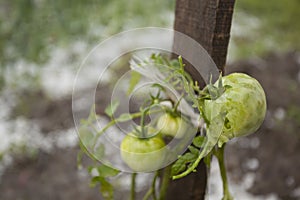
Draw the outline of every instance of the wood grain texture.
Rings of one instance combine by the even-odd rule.
[[[174,29],[187,35],[194,39],[202,45],[210,55],[220,70],[224,72],[224,67],[226,62],[226,58],[229,40],[230,38],[230,33],[232,18],[233,11],[235,0],[177,0],[176,4]],[[197,74],[195,70],[191,66],[187,66],[187,70],[191,73],[194,79],[200,81],[201,77],[194,77],[193,74]],[[174,47],[178,41],[174,37]]]

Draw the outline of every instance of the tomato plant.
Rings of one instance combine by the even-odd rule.
[[[254,132],[259,128],[263,121],[266,113],[266,98],[263,89],[257,80],[243,73],[234,73],[220,78],[214,83],[209,83],[202,90],[185,70],[181,56],[176,60],[170,60],[159,54],[154,54],[148,59],[137,63],[133,60],[130,65],[133,71],[128,92],[130,94],[143,76],[155,81],[152,86],[158,89],[156,96],[149,92],[149,97],[140,107],[139,111],[135,113],[123,113],[115,118],[114,113],[120,103],[114,102],[104,111],[111,119],[107,125],[87,139],[82,141],[82,149],[93,157],[85,141],[92,141],[91,149],[95,148],[100,137],[111,127],[120,122],[128,122],[133,119],[138,118],[140,122],[139,126],[134,125],[134,130],[125,136],[120,144],[120,154],[123,161],[133,170],[131,196],[134,200],[135,186],[135,178],[138,172],[149,172],[165,166],[166,162],[172,158],[170,145],[174,145],[170,139],[177,141],[183,141],[188,139],[187,129],[192,126],[199,133],[193,139],[186,152],[180,156],[172,165],[165,168],[161,187],[159,193],[160,199],[164,199],[168,183],[172,179],[178,179],[186,176],[190,173],[194,172],[200,161],[205,158],[205,164],[210,165],[211,156],[215,156],[218,159],[223,182],[224,200],[232,200],[229,190],[224,162],[224,151],[226,142],[235,137],[245,136]],[[144,199],[150,198],[157,199],[156,185],[158,173],[155,173],[152,184]],[[107,186],[109,182],[103,182],[107,177],[103,171],[99,182]],[[81,127],[87,127],[93,124],[89,118]],[[150,124],[145,125],[145,117],[154,118]],[[116,175],[115,171],[107,170],[110,175]],[[172,95],[167,88],[174,88]],[[178,147],[185,143],[178,142]],[[161,109],[152,109],[157,107]],[[104,151],[102,148],[102,156]]]

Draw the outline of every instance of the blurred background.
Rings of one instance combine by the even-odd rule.
[[[71,2],[66,0],[55,1],[33,0],[0,0],[0,199],[6,200],[25,199],[33,200],[48,199],[102,199],[98,189],[89,187],[89,176],[85,169],[78,169],[76,159],[79,148],[72,116],[71,99],[73,82],[81,61],[95,45],[112,35],[128,29],[149,26],[173,28],[175,0],[158,1],[118,0],[75,0]],[[268,102],[268,110],[266,119],[261,129],[251,136],[232,141],[227,150],[227,162],[232,192],[237,199],[300,199],[300,89],[300,23],[299,0],[280,1],[238,0],[235,6],[226,72],[241,71],[249,74],[258,79],[266,91]],[[210,199],[221,199],[221,184],[216,164],[213,164],[209,183]],[[86,77],[86,83],[92,83],[96,80]],[[126,59],[122,65],[128,64]],[[83,161],[88,165],[90,161]],[[115,73],[122,72],[116,69]]]

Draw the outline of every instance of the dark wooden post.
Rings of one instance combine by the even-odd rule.
[[[224,68],[226,61],[227,50],[230,36],[230,31],[235,0],[176,0],[175,20],[174,29],[191,37],[202,45],[210,55],[220,70],[224,72]],[[171,181],[167,195],[167,199],[177,200],[203,200],[205,195],[207,178],[206,168],[203,162],[197,167],[197,173],[193,173],[182,179]],[[197,80],[203,84],[201,77],[197,77],[192,66],[188,66],[186,68],[196,81]],[[176,37],[173,44],[176,45]]]
[[[211,56],[219,69],[224,70],[224,66],[226,61],[227,50],[230,36],[230,31],[232,19],[234,4],[235,0],[177,0],[176,4],[174,29],[187,35],[191,37],[201,44]],[[174,42],[176,43],[176,39]]]

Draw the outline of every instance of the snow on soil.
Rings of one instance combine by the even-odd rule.
[[[249,173],[244,175],[243,180],[240,182],[233,182],[230,178],[230,174],[228,174],[229,180],[229,188],[232,195],[235,199],[248,200],[278,200],[278,197],[274,194],[270,194],[266,196],[255,196],[247,192],[247,188],[248,190],[253,184],[254,179],[255,175],[254,173]],[[211,200],[222,199],[222,182],[220,173],[218,163],[216,159],[213,159],[211,165],[210,174],[208,182],[208,195],[206,196],[206,200]]]

